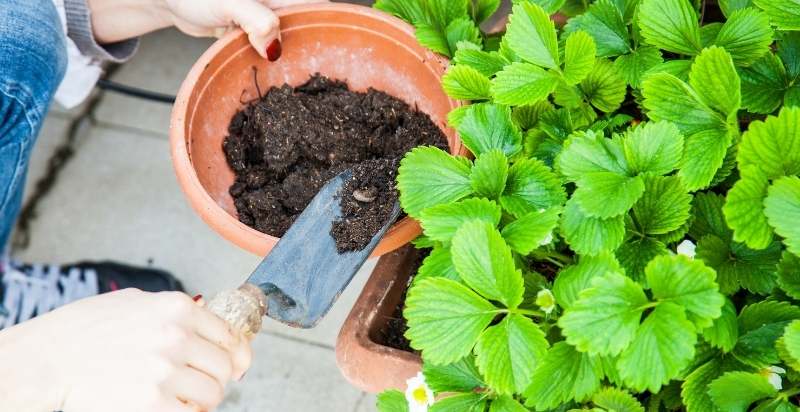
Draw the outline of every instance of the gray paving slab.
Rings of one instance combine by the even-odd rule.
[[[254,353],[253,364],[242,381],[229,386],[225,400],[216,412],[349,412],[354,411],[363,393],[349,385],[341,376],[335,364],[335,359],[331,350],[269,335],[260,335],[254,342],[253,347]]]

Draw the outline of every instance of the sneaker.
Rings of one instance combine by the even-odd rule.
[[[31,265],[6,262],[0,264],[0,330],[25,321],[77,300],[99,294],[127,288],[135,288],[150,292],[171,291],[183,291],[182,284],[169,273],[156,269],[135,267],[111,262],[84,262],[68,265]]]

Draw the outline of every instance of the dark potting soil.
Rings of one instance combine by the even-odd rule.
[[[344,219],[333,227],[332,232],[340,252],[363,249],[387,220],[397,197],[394,182],[399,161],[412,148],[422,145],[432,145],[447,150],[446,137],[427,115],[412,108],[400,100],[380,91],[370,89],[365,93],[351,92],[344,82],[329,79],[318,74],[299,87],[284,86],[271,88],[263,97],[250,103],[233,117],[223,147],[229,165],[237,177],[230,189],[240,221],[264,233],[278,237],[282,236],[326,182],[348,168],[354,169],[354,178],[340,195]]]

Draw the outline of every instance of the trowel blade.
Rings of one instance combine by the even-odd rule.
[[[267,316],[294,327],[312,328],[324,317],[353,277],[370,255],[400,212],[399,204],[395,204],[392,216],[363,250],[339,254],[334,240],[330,233],[334,221],[341,216],[339,193],[348,179],[353,175],[350,169],[340,174],[326,184],[271,251],[246,281],[257,286],[268,296]]]

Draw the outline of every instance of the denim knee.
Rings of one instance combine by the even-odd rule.
[[[0,143],[15,125],[9,124],[22,119],[14,119],[16,112],[22,109],[25,119],[32,131],[37,130],[45,115],[55,92],[64,75],[67,63],[67,56],[64,32],[57,10],[51,0],[2,0],[3,4],[0,8]]]

